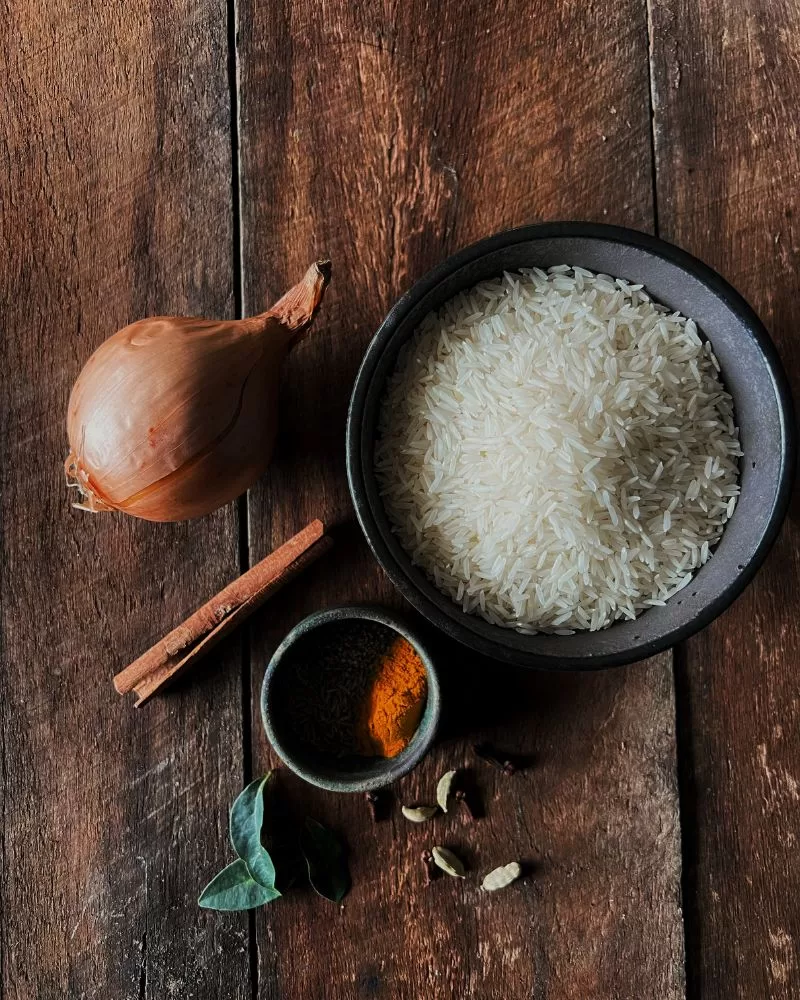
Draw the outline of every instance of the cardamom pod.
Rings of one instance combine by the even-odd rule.
[[[415,823],[420,823],[428,821],[435,815],[438,810],[438,806],[429,806],[424,805],[415,807],[401,806],[402,815],[408,820]]]
[[[504,888],[509,885],[521,875],[521,866],[516,861],[511,863],[498,867],[487,874],[482,881],[481,888],[487,891],[495,891]]]
[[[465,867],[462,861],[453,852],[446,848],[440,847],[434,847],[432,852],[434,863],[442,870],[449,875],[460,878],[465,878]]]
[[[456,770],[450,770],[443,775],[439,780],[437,786],[436,797],[439,806],[445,814],[448,810],[448,806],[453,783],[456,774]]]

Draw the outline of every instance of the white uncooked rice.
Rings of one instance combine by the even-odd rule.
[[[401,352],[383,401],[376,452],[376,472],[387,513],[404,548],[437,586],[464,609],[495,624],[529,632],[598,629],[664,602],[689,583],[694,572],[707,561],[736,505],[740,449],[731,398],[719,380],[717,360],[691,320],[652,301],[640,285],[564,265],[506,274],[461,293],[428,318]]]

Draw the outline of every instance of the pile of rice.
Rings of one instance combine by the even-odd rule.
[[[522,632],[595,630],[663,603],[689,583],[694,572],[707,561],[736,505],[740,449],[731,398],[720,381],[718,361],[692,321],[652,301],[642,287],[573,266],[508,274],[458,295],[425,321],[401,353],[383,401],[376,452],[376,471],[386,510],[400,541],[415,563],[465,611]]]

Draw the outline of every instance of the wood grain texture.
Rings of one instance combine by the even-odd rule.
[[[2,846],[0,884],[1,996],[5,999],[249,996],[246,929],[216,920],[196,907],[197,893],[226,853],[226,804],[241,788],[240,656],[230,646],[216,675],[138,714],[112,691],[111,675],[237,573],[237,524],[230,509],[196,524],[168,526],[72,511],[63,481],[66,405],[70,386],[91,350],[118,327],[151,312],[232,314],[229,110],[224,6],[165,2],[126,5],[56,2],[7,4],[0,50],[4,97],[0,121],[0,300],[3,312],[0,461],[2,484],[2,670],[0,674],[0,735],[2,751]]]
[[[788,1000],[800,995],[800,866],[797,837],[800,802],[800,701],[797,677],[800,643],[797,613],[800,540],[796,504],[773,553],[752,586],[720,620],[688,644],[680,672],[683,768],[686,776],[687,943],[690,997]],[[676,0],[658,0],[651,5],[660,232],[713,265],[750,300],[777,341],[797,397],[800,350],[798,335],[800,276],[798,113],[800,9],[796,2],[695,4]]]
[[[277,461],[249,501],[251,559],[259,557],[313,516],[340,523],[341,543],[317,572],[281,595],[254,627],[252,689],[255,774],[271,762],[258,717],[258,690],[269,653],[291,624],[315,608],[356,599],[398,603],[353,527],[343,468],[344,423],[350,387],[366,343],[395,298],[445,254],[497,229],[543,218],[592,218],[652,228],[652,202],[645,8],[632,0],[612,5],[429,3],[239,3],[238,7],[244,311],[259,309],[321,253],[333,259],[333,280],[317,328],[289,358]],[[483,735],[535,758],[532,769],[510,781],[483,768],[473,774],[488,815],[473,827],[459,816],[414,828],[398,816],[373,828],[363,799],[319,793],[284,775],[275,794],[344,832],[353,851],[354,889],[341,911],[298,891],[256,917],[259,997],[493,998],[676,998],[684,996],[672,686],[669,657],[620,672],[568,677],[522,677],[487,662],[476,666],[459,647],[441,650],[452,717],[442,743],[396,791],[402,801],[430,801],[441,772],[469,762],[468,744]],[[493,897],[479,893],[477,875],[465,884],[444,879],[424,890],[418,852],[435,841],[461,849],[477,873],[518,857],[532,864],[525,882]]]

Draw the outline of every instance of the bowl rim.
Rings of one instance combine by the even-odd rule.
[[[567,670],[591,670],[623,665],[651,657],[696,634],[728,608],[750,583],[775,542],[788,510],[795,473],[797,448],[794,409],[789,383],[776,347],[762,321],[742,295],[716,271],[686,251],[655,236],[631,228],[594,222],[559,221],[532,224],[492,234],[456,252],[432,268],[395,302],[370,341],[356,376],[349,405],[346,432],[346,468],[349,488],[357,519],[372,553],[404,598],[432,624],[459,642],[491,658],[530,669]],[[562,237],[593,239],[634,247],[661,258],[692,275],[717,295],[748,329],[761,352],[774,387],[782,432],[779,479],[772,511],[755,552],[743,570],[689,622],[664,632],[661,636],[616,651],[588,656],[553,656],[515,650],[483,636],[458,619],[465,614],[455,604],[452,616],[441,610],[415,585],[388,547],[369,501],[362,458],[362,422],[370,383],[385,348],[408,312],[450,274],[493,252],[521,243]]]
[[[425,640],[403,615],[373,604],[345,604],[319,610],[305,617],[290,630],[272,654],[262,681],[260,701],[262,723],[269,742],[285,766],[307,782],[328,791],[341,792],[363,792],[384,788],[412,770],[428,752],[436,736],[441,714],[441,692],[437,669]],[[268,707],[274,678],[286,654],[296,641],[320,627],[344,620],[370,620],[386,626],[405,638],[414,648],[425,666],[427,678],[427,699],[423,719],[427,718],[424,731],[422,721],[408,747],[392,758],[383,758],[378,771],[352,780],[341,778],[329,778],[318,773],[289,749],[277,734],[272,724]]]

